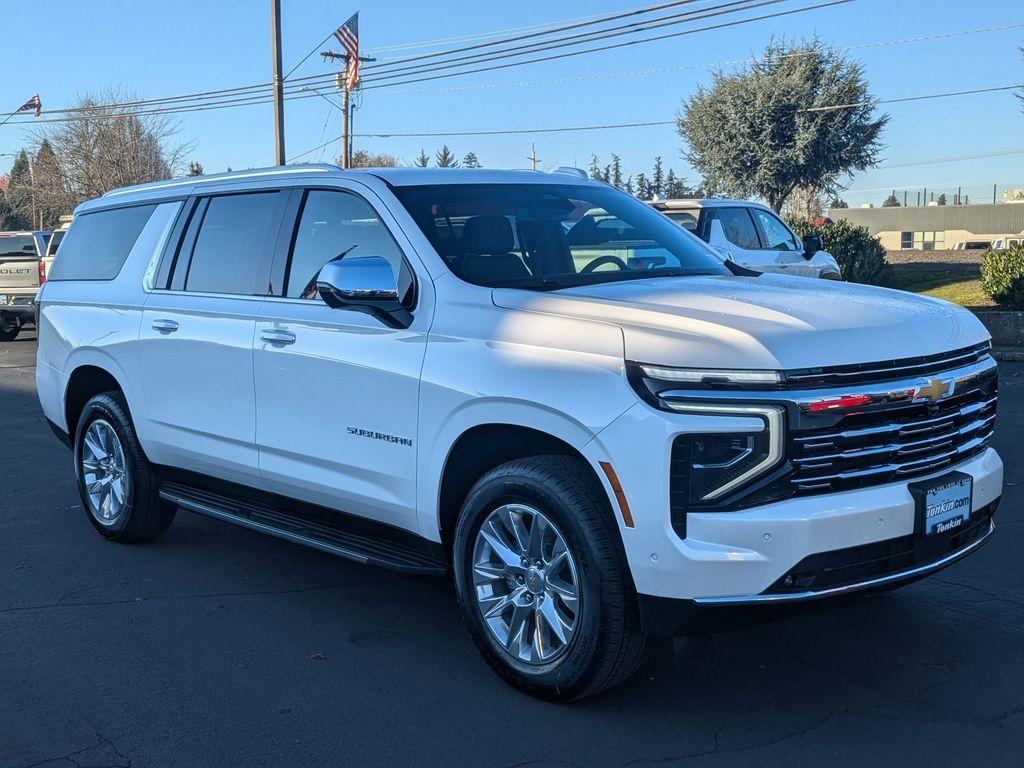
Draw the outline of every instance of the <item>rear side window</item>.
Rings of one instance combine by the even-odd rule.
[[[116,277],[135,243],[156,207],[156,204],[129,207],[82,214],[77,217],[61,243],[59,259],[55,260],[47,280],[110,280]]]
[[[280,193],[275,191],[264,193],[249,193],[218,196],[210,199],[202,218],[185,281],[185,291],[249,295],[257,292],[260,280],[266,284],[266,276],[260,277],[265,270],[266,256],[277,231]]]

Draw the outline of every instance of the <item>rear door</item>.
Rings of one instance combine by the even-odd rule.
[[[255,403],[252,350],[256,314],[267,290],[273,251],[288,192],[277,187],[220,191],[188,200],[144,309],[140,338],[150,457],[154,461],[254,486],[261,486],[255,444]]]
[[[261,303],[254,342],[257,417],[256,437],[261,472],[271,491],[412,530],[418,529],[415,511],[417,425],[420,376],[431,315],[432,285],[400,229],[380,200],[359,185],[297,190],[289,207],[295,214],[286,218],[273,276],[284,288]],[[323,265],[343,253],[346,260],[372,256],[387,258],[397,276],[402,295],[411,288],[417,297],[410,328],[390,328],[371,315],[328,307],[315,291],[316,277]]]

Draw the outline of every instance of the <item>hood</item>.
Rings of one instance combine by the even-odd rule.
[[[753,277],[720,276],[665,278],[617,282],[548,292],[496,289],[493,294],[497,306],[613,323],[623,330],[626,359],[666,366],[769,369],[788,369],[872,362],[935,354],[979,343],[990,337],[973,313],[947,302],[905,292],[835,281],[772,275]]]

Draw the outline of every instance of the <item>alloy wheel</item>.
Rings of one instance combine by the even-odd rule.
[[[473,555],[473,586],[477,607],[492,636],[506,652],[518,661],[533,665],[549,664],[563,654],[571,644],[579,624],[581,612],[581,591],[576,563],[558,527],[538,509],[522,504],[504,504],[489,514],[477,533]]]

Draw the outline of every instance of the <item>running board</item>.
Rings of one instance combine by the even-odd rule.
[[[357,520],[343,513],[323,510],[317,515],[297,513],[274,504],[239,498],[171,481],[161,483],[159,494],[161,498],[187,511],[222,520],[364,564],[372,565],[407,574],[442,576],[447,573],[447,565],[428,551],[431,543],[424,541],[422,547],[416,545],[415,536],[372,521]],[[408,543],[401,538],[412,539]]]

